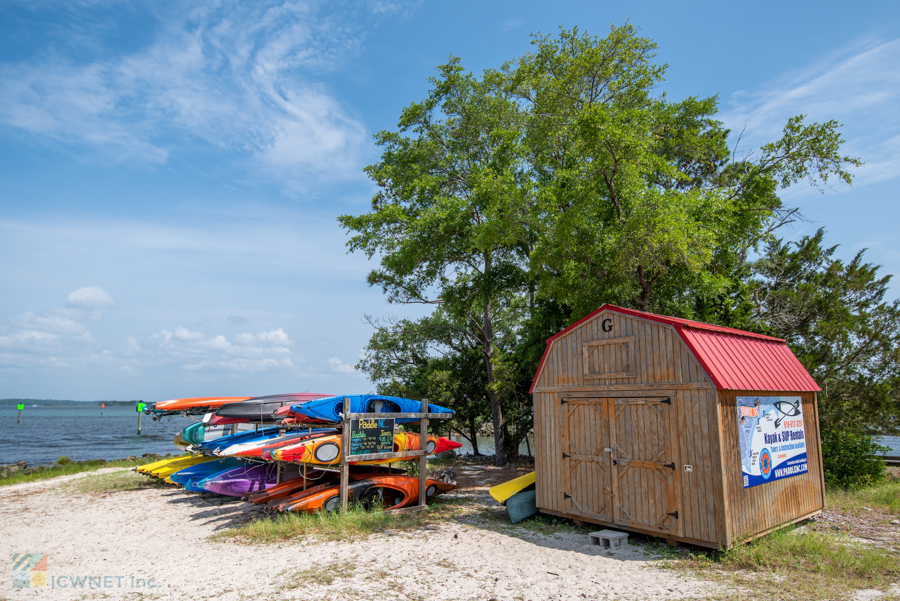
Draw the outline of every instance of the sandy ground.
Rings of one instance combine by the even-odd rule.
[[[0,554],[8,558],[14,553],[49,553],[49,574],[57,589],[12,589],[10,570],[0,588],[0,598],[22,599],[165,598],[218,599],[497,599],[666,599],[705,596],[710,586],[652,567],[653,558],[638,545],[611,552],[590,544],[584,535],[565,534],[545,535],[512,526],[495,528],[476,522],[454,521],[412,532],[385,532],[356,543],[301,542],[254,546],[208,540],[212,533],[247,520],[252,507],[244,503],[212,504],[207,496],[187,494],[172,488],[141,489],[98,495],[81,495],[65,491],[64,482],[82,475],[0,488]],[[458,467],[463,493],[487,504],[486,485],[511,476],[513,469]],[[71,577],[109,577],[96,588],[71,588]],[[337,575],[330,584],[311,581],[329,571]]]

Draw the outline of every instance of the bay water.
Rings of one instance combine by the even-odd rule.
[[[0,406],[0,465],[24,460],[30,465],[54,463],[60,456],[66,456],[74,461],[98,459],[113,460],[150,453],[163,455],[180,453],[182,449],[173,443],[174,435],[194,421],[181,417],[165,417],[155,423],[147,414],[142,417],[142,434],[137,436],[138,415],[134,407],[104,407],[102,416],[100,406],[26,406],[21,413],[21,419],[18,424],[16,406]]]

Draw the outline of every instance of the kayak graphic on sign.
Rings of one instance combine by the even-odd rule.
[[[808,472],[804,424],[800,397],[755,397],[737,397],[737,411],[741,456],[743,487],[747,488],[768,482]]]

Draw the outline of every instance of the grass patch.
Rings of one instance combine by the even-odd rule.
[[[313,584],[321,586],[329,586],[333,584],[335,580],[348,578],[352,576],[356,569],[355,565],[342,561],[336,561],[328,564],[317,565],[291,575],[290,579],[281,586],[282,589],[295,589]]]
[[[56,463],[60,465],[67,465],[72,463],[72,461],[68,456],[62,455],[57,459]]]
[[[882,513],[900,515],[900,478],[888,481],[858,490],[847,490],[836,487],[829,487],[826,492],[827,507],[834,510],[856,513],[864,511],[863,507]]]
[[[696,572],[699,577],[728,582],[738,591],[725,598],[807,599],[811,600],[844,598],[861,589],[885,590],[900,578],[900,557],[891,552],[854,543],[845,535],[834,534],[785,528],[752,542],[737,546],[728,552],[704,552],[691,555],[689,559],[667,562],[668,567]]]
[[[213,540],[228,540],[249,544],[266,544],[306,537],[314,537],[327,541],[359,541],[375,533],[413,531],[435,523],[447,522],[458,516],[471,511],[471,498],[448,496],[432,501],[426,509],[415,512],[397,514],[378,509],[367,511],[359,504],[352,504],[347,512],[279,513],[263,516],[236,528],[219,532],[212,536]]]
[[[147,464],[152,461],[144,458],[139,458],[135,460],[120,460],[103,462],[96,460],[74,462],[28,474],[15,474],[0,480],[0,486],[7,486],[16,484],[43,480],[86,472],[94,471],[105,468],[124,467],[135,467]]]
[[[64,490],[82,494],[100,494],[149,488],[158,488],[164,485],[163,481],[155,479],[130,471],[119,471],[115,472],[93,475],[67,482]]]
[[[425,525],[424,512],[419,512],[395,515],[379,510],[367,511],[361,506],[353,505],[345,512],[330,512],[298,513],[292,512],[276,514],[258,519],[234,529],[214,534],[213,539],[233,539],[240,542],[264,544],[289,540],[302,537],[313,536],[329,541],[351,541],[363,539],[374,533],[386,530],[407,530]]]

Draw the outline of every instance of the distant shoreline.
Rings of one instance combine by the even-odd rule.
[[[102,400],[86,401],[64,400],[17,399],[0,399],[0,407],[11,407],[15,408],[18,404],[23,404],[27,406],[35,405],[41,407],[61,407],[72,406],[89,407],[94,406],[99,407],[102,403],[109,407],[117,406],[134,407],[137,403],[143,401],[135,400],[122,401],[118,400]]]

